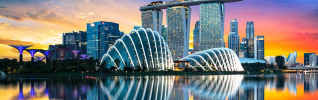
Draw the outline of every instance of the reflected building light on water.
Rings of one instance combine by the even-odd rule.
[[[80,77],[73,77],[45,79],[11,78],[2,79],[0,83],[0,100],[6,100],[11,99],[16,100],[39,99],[72,99],[79,100],[77,99],[102,100],[129,100],[133,99],[140,100],[197,100],[205,99],[230,100],[264,100],[265,98],[272,97],[271,95],[265,95],[265,93],[277,93],[277,95],[289,93],[293,97],[300,99],[303,99],[301,95],[315,94],[318,87],[317,74],[285,74],[283,75],[264,75],[260,76],[256,75],[210,75],[160,76],[110,76],[94,79],[84,79]],[[298,89],[304,89],[302,90],[296,90]]]
[[[100,81],[100,87],[102,91],[108,98],[108,99],[115,100],[125,100],[129,99],[138,100],[166,100],[170,98],[172,89],[173,89],[173,83],[175,76],[147,76],[143,77],[139,76],[138,77],[134,76],[129,77],[121,76],[115,78],[115,80],[111,79],[107,79],[104,81]]]
[[[202,78],[192,77],[191,82],[183,88],[183,92],[189,92],[193,93],[193,97],[199,97],[195,99],[221,99],[219,100],[223,99],[223,100],[227,97],[229,97],[233,96],[237,93],[242,81],[243,81],[243,75],[217,75],[215,76],[207,76],[204,78]]]

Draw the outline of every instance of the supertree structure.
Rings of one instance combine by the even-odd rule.
[[[35,62],[41,61],[39,62],[42,62],[45,58],[46,60],[46,57],[38,56],[35,57]]]
[[[87,55],[83,54],[82,56],[81,54],[81,59],[86,60],[84,59],[89,59],[91,58]]]
[[[19,62],[23,62],[23,51],[32,46],[34,45],[8,45],[15,48],[19,51],[20,56],[19,57]]]
[[[61,59],[61,60],[65,58],[65,55],[66,51],[67,51],[72,48],[64,45],[58,45],[53,47],[58,51],[60,55],[59,59]]]
[[[45,56],[46,62],[49,62],[50,60],[50,56],[56,51],[48,50],[40,50],[41,53]]]
[[[77,59],[79,54],[83,51],[78,50],[74,50],[72,51],[71,51],[74,57],[74,59]]]
[[[27,49],[26,51],[30,53],[31,57],[31,62],[34,62],[34,57],[35,53],[36,53],[40,50],[36,49]]]

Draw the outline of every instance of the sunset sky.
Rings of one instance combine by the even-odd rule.
[[[62,33],[74,31],[86,31],[86,23],[89,23],[97,21],[107,21],[119,23],[121,31],[128,33],[132,30],[134,26],[141,26],[141,13],[138,8],[155,0],[0,0],[0,58],[18,58],[18,51],[8,45],[12,44],[17,45],[34,45],[32,49],[48,49],[48,45],[53,44],[62,44]],[[230,20],[234,19],[238,19],[239,25],[239,34],[241,38],[245,37],[246,21],[254,21],[255,27],[255,36],[260,35],[265,35],[265,56],[287,55],[290,53],[296,51],[298,52],[297,62],[303,63],[303,53],[311,52],[318,53],[318,0],[243,0],[243,1],[225,4],[225,20],[224,39],[227,45],[227,36],[229,35],[230,25]],[[191,25],[191,37],[195,22],[199,20],[199,6],[192,6]],[[30,60],[30,55],[25,51],[24,60]],[[165,25],[166,21],[164,16],[163,24]],[[44,56],[39,53],[35,56]],[[192,44],[192,36],[190,41]]]

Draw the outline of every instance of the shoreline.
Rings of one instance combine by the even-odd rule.
[[[187,72],[179,71],[181,72],[176,71],[172,72],[166,71],[164,72],[109,72],[111,73],[93,72],[84,73],[78,72],[66,72],[48,73],[12,73],[5,76],[8,77],[68,77],[73,76],[71,77],[78,76],[76,77],[83,76],[104,76],[102,77],[109,76],[149,76],[166,75],[174,75],[178,76],[191,75],[264,75],[273,74],[277,74],[292,73],[290,72],[244,72],[246,71],[240,72],[220,72],[216,71],[202,72]]]

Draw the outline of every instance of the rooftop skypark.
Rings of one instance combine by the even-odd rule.
[[[145,5],[140,7],[140,11],[143,11],[155,9],[166,9],[167,7],[178,6],[190,6],[199,5],[203,3],[215,3],[219,2],[220,3],[225,3],[232,2],[243,1],[241,0],[181,0],[183,1],[180,0],[176,1],[169,1],[165,2],[161,1],[156,1],[149,3],[151,4]]]

